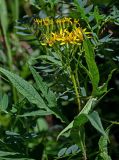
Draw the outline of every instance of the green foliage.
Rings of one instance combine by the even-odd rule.
[[[58,153],[58,158],[56,159],[61,158],[65,158],[68,157],[66,158],[70,157],[68,158],[75,156],[78,152],[79,154],[80,150],[79,148],[76,144],[74,145],[73,145],[68,148],[62,148]]]
[[[31,84],[30,84],[26,81],[22,79],[22,78],[17,75],[15,75],[15,74],[8,71],[2,68],[0,68],[0,72],[1,72],[7,76],[8,78],[20,93],[25,97],[32,103],[35,104],[40,108],[47,109],[47,107],[45,103],[38,93]]]
[[[12,3],[0,0],[0,22],[1,26],[0,37],[0,70],[1,74],[0,85],[0,127],[1,131],[0,136],[0,159],[11,160],[50,159],[66,159],[77,160],[82,159],[109,160],[113,159],[113,155],[118,158],[118,142],[115,135],[118,130],[109,132],[110,128],[108,123],[119,124],[115,119],[118,119],[117,112],[113,113],[114,106],[118,105],[118,75],[119,59],[118,55],[119,47],[118,48],[119,40],[118,36],[119,14],[118,5],[114,7],[113,3],[117,4],[117,2],[104,1],[104,8],[100,5],[98,1],[93,2],[86,0],[75,0],[71,1],[49,0],[32,0],[23,2],[16,0]],[[40,43],[44,38],[44,30],[47,30],[47,37],[50,33],[46,26],[41,26],[33,22],[35,18],[42,19],[46,17],[54,19],[54,31],[58,31],[61,26],[56,25],[56,20],[65,17],[70,17],[70,23],[74,24],[78,19],[80,23],[74,27],[80,27],[81,34],[83,32],[83,39],[80,45],[67,43],[59,46],[58,42],[53,46],[44,46]],[[12,26],[14,22],[19,17],[19,13],[21,18],[25,14],[29,15],[19,19],[15,27]],[[69,34],[73,27],[67,26]],[[112,89],[117,87],[115,94]],[[7,79],[11,82],[9,86]],[[86,32],[82,31],[85,27]],[[22,41],[19,40],[18,34]],[[65,27],[63,25],[62,32]],[[90,34],[85,34],[87,31]]]
[[[5,112],[8,106],[8,96],[5,94],[4,94],[0,102],[0,110]]]
[[[92,83],[93,89],[92,94],[93,96],[97,95],[98,92],[99,78],[100,80],[99,76],[99,72],[94,58],[94,54],[93,45],[92,47],[89,40],[85,40],[83,44],[84,46],[85,54],[86,62],[88,66],[89,71],[87,71]]]
[[[110,160],[111,160],[111,158],[108,154],[108,148],[107,150],[108,145],[107,147],[108,142],[106,137],[105,136],[101,136],[101,137],[98,144],[99,146],[99,152],[100,152],[96,159]],[[109,134],[109,132],[111,125],[106,131],[107,134]]]

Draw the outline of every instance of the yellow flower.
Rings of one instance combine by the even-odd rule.
[[[36,18],[35,20],[34,18],[34,22],[38,24],[39,26],[39,24],[42,25],[42,19],[40,19]]]
[[[46,36],[45,43],[49,45],[50,46],[51,46],[57,42],[59,42],[60,45],[69,44],[75,44],[80,45],[84,38],[83,39],[83,34],[81,28],[77,28],[75,29],[70,32],[66,29],[62,30],[64,29],[60,29],[60,32],[53,33],[53,32],[49,35],[51,36],[44,35]]]
[[[86,29],[81,29],[79,24],[79,20],[74,19],[72,22],[71,18],[66,17],[59,19],[54,20],[47,17],[43,19],[39,19],[37,18],[33,21],[39,25],[46,26],[46,29],[45,27],[42,34],[43,36],[43,41],[40,43],[43,45],[47,45],[52,46],[57,43],[57,44],[61,45],[70,44],[82,45],[81,44],[84,39],[84,33],[89,38],[91,37],[91,33],[86,31]],[[69,32],[69,27],[72,30],[70,31]]]
[[[47,17],[43,19],[43,24],[46,26],[53,24],[53,20],[48,18],[49,17]]]

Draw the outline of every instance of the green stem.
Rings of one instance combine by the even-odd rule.
[[[12,69],[12,56],[11,51],[8,40],[6,34],[5,30],[3,28],[3,32],[6,46],[7,50],[8,62],[9,68],[11,72]]]
[[[87,158],[85,146],[82,139],[81,140],[81,142],[80,143],[83,155],[83,159],[86,160],[87,160]],[[79,130],[79,136],[81,137],[81,132]]]
[[[77,86],[76,80],[74,74],[71,73],[71,77],[73,85],[75,92],[78,106],[79,111],[80,113],[81,108],[81,104],[80,100],[79,93]]]
[[[76,75],[74,71],[74,74],[71,67],[71,59],[73,59],[74,55],[75,51],[76,53],[77,48],[76,46],[76,50],[74,49],[71,54],[72,54],[70,58],[70,53],[69,55],[70,51],[70,48],[68,47],[70,47],[67,43],[65,50],[65,51],[67,54],[67,63],[66,63],[68,67],[66,68],[69,69],[70,76],[73,84],[74,89],[76,96],[78,107],[79,113],[81,109],[80,94],[80,92],[78,88],[81,87],[79,85],[79,81],[77,84],[77,79],[78,81],[77,77],[78,78],[77,76],[79,75]]]
[[[6,33],[5,29],[2,25],[3,31],[3,33],[4,37],[7,50],[8,61],[8,65],[11,72],[12,70],[12,55],[10,47]],[[14,102],[16,102],[17,101],[16,92],[15,88],[12,86],[13,96]]]

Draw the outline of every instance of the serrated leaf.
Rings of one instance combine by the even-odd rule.
[[[4,74],[11,82],[16,89],[25,97],[29,100],[28,101],[34,104],[35,104],[40,108],[48,109],[48,108],[45,103],[41,97],[38,93],[33,86],[23,79],[17,75],[13,73],[2,68],[0,68],[0,72]]]
[[[108,141],[106,137],[103,135],[100,137],[98,144],[99,146],[99,152],[100,152],[98,156],[97,157],[98,159],[99,155],[102,159],[103,160],[111,160],[111,158],[108,154],[108,148],[107,144],[108,146]],[[109,131],[112,125],[111,125],[106,129],[106,133],[108,136],[109,132]]]
[[[43,82],[42,77],[38,74],[34,68],[30,66],[30,69],[36,82],[37,88],[42,92],[44,99],[45,97],[48,103],[48,106],[51,107],[56,107],[57,106],[56,97],[54,93],[53,93],[45,82]]]
[[[39,57],[37,58],[49,60],[51,62],[57,65],[62,66],[62,64],[59,60],[54,57],[46,55],[42,55]]]
[[[91,77],[89,77],[92,83],[93,91],[92,90],[92,95],[97,95],[98,91],[98,86],[100,77],[99,76],[99,72],[95,61],[94,52],[93,48],[89,40],[90,39],[86,39],[85,41],[84,39],[83,45],[85,52],[85,57],[86,61],[89,71],[90,75],[89,76]]]
[[[68,121],[66,119],[58,109],[57,107],[56,109],[56,105],[54,106],[54,100],[55,102],[56,103],[56,98],[55,100],[52,98],[54,98],[51,92],[48,98],[49,98],[49,106],[45,104],[44,100],[42,98],[33,86],[23,79],[17,75],[6,70],[2,68],[0,68],[0,72],[1,72],[10,80],[13,85],[22,95],[28,99],[28,101],[32,103],[37,105],[39,109],[40,108],[47,110],[45,111],[50,111],[51,108],[53,114],[63,122],[64,122]],[[52,105],[53,103],[53,107]],[[49,107],[50,105],[50,109]]]

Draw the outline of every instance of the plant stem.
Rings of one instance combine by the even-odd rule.
[[[3,29],[3,33],[4,37],[7,50],[8,61],[8,65],[11,72],[12,70],[12,55],[10,47],[6,33],[6,31],[4,27],[5,26],[2,26]],[[15,88],[12,86],[13,96],[14,102],[16,102],[17,101],[16,92]]]
[[[79,131],[80,142],[80,146],[83,154],[83,160],[87,160],[86,150],[85,145],[85,140],[83,140],[82,134],[80,129]],[[84,135],[84,130],[83,133]]]
[[[75,92],[78,106],[79,111],[80,113],[81,108],[81,104],[80,100],[79,93],[77,86],[76,80],[74,74],[71,73],[71,77],[73,85]]]
[[[81,142],[82,149],[83,155],[83,159],[86,160],[87,160],[87,157],[85,147],[83,143]]]

